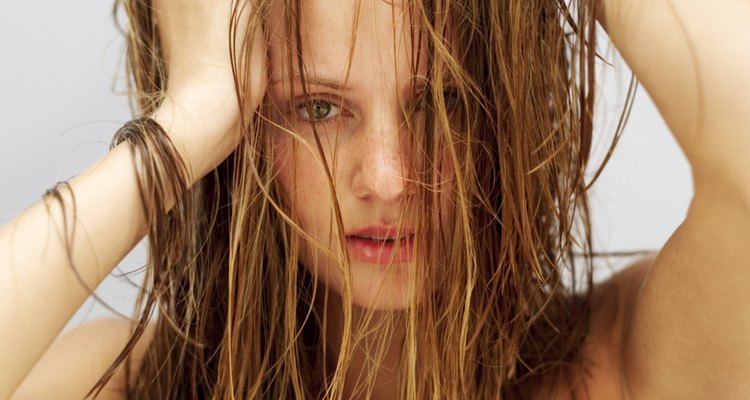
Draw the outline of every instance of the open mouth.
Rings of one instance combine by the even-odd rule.
[[[370,264],[386,265],[392,263],[401,263],[410,261],[413,254],[413,248],[414,234],[410,233],[398,236],[380,236],[363,234],[347,236],[346,241],[347,249],[351,258]]]
[[[371,235],[359,235],[349,236],[356,239],[369,240],[386,243],[399,241],[402,240],[410,240],[414,236],[413,232],[412,234],[403,235],[398,237],[379,237]]]

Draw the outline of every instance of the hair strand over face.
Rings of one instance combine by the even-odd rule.
[[[376,324],[388,331],[405,328],[400,375],[402,398],[529,398],[532,388],[572,384],[582,371],[581,349],[588,330],[593,256],[585,176],[592,139],[595,79],[595,2],[536,1],[411,0],[402,4],[416,27],[411,38],[414,75],[420,62],[427,62],[426,89],[419,93],[422,116],[403,110],[409,133],[414,210],[418,231],[431,233],[417,240],[415,264],[409,274],[411,306],[386,318],[369,312],[362,318],[352,306],[346,251],[336,253],[343,276],[343,336],[336,362],[329,366],[326,305],[334,296],[300,265],[300,246],[310,238],[296,222],[295,207],[281,194],[272,162],[274,149],[269,137],[278,132],[269,104],[243,117],[244,138],[233,154],[214,171],[187,190],[180,161],[152,131],[126,137],[144,157],[139,169],[144,206],[149,212],[149,258],[146,282],[138,301],[141,313],[127,347],[90,394],[98,393],[123,361],[129,366],[132,348],[149,322],[154,307],[158,307],[155,336],[139,368],[128,379],[126,396],[133,399],[236,398],[346,398],[348,389],[363,395],[373,392],[374,373],[355,382],[345,373],[357,348],[367,348],[373,355],[374,372],[391,337],[374,338],[366,332]],[[136,113],[148,116],[158,107],[167,83],[156,24],[148,0],[118,0],[115,8],[127,13],[127,66]],[[234,3],[232,33],[237,35],[238,18],[251,18],[247,35],[253,35],[272,7],[283,7],[285,33],[291,43],[302,43],[300,0],[259,0]],[[248,90],[250,36],[231,49],[239,101],[244,111]],[[336,200],[335,172],[323,161],[329,184],[335,239],[343,245],[343,219]],[[173,209],[163,213],[161,192],[177,179],[172,194],[185,193]],[[297,66],[305,88],[304,54],[289,46],[287,67]],[[314,147],[325,162],[323,147],[316,131]],[[251,13],[236,10],[247,6]]]

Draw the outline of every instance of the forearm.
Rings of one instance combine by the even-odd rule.
[[[750,168],[750,107],[747,97],[750,89],[750,1],[725,0],[710,2],[698,0],[602,0],[605,10],[607,29],[615,45],[653,99],[694,169],[697,189],[715,184],[709,181],[723,180],[725,184],[737,187],[750,186],[748,175]]]
[[[49,196],[30,207],[0,230],[0,372],[0,399],[8,397],[22,381],[83,302],[116,265],[147,233],[147,220],[140,192],[138,175],[153,173],[151,169],[140,170],[145,162],[139,151],[147,151],[126,141],[114,148],[92,167],[60,189],[62,203]],[[189,90],[179,91],[179,99],[172,96],[165,99],[152,117],[166,132],[147,132],[146,135],[167,135],[169,144],[186,167],[184,184],[188,187],[215,167],[237,146],[238,137],[236,105],[232,108],[233,92],[218,95],[214,87],[193,84]],[[163,188],[165,197],[158,203],[151,188],[143,188],[146,203],[164,212],[168,211],[177,199],[170,188]],[[169,167],[163,179],[169,186],[177,183]]]
[[[0,355],[0,398],[7,398],[18,385],[95,287],[107,276],[114,267],[146,234],[146,226],[129,143],[122,143],[83,174],[69,182],[76,202],[67,188],[61,188],[60,192],[64,200],[63,205],[49,197],[33,205],[0,230]]]
[[[149,223],[153,223],[144,211],[138,177],[158,178],[154,184],[174,183],[175,169],[167,165],[161,177],[149,176],[160,168],[137,172],[136,168],[142,164],[141,156],[153,154],[139,145],[137,158],[134,162],[131,144],[123,143],[111,151],[97,164],[71,182],[70,190],[62,188],[63,205],[49,199],[35,204],[10,223],[0,229],[0,372],[0,399],[9,397],[90,293],[114,267],[147,233]],[[229,47],[230,31],[237,32],[241,39],[252,8],[233,2],[210,3],[166,0],[153,1],[152,9],[159,28],[161,49],[168,79],[158,110],[151,116],[166,132],[185,168],[185,181],[173,188],[180,193],[164,193],[165,198],[155,200],[149,187],[144,189],[147,204],[165,212],[184,190],[227,158],[241,141],[243,130],[239,129],[240,111]],[[251,93],[246,96],[243,112],[250,118],[264,96],[267,77],[265,67],[266,49],[259,23],[255,17],[256,32],[252,36],[249,85]],[[233,6],[243,9],[230,25]],[[246,70],[241,62],[239,71]],[[159,148],[153,155],[162,154]]]

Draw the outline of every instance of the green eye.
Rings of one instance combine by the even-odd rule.
[[[456,111],[461,105],[461,98],[458,92],[455,88],[450,87],[446,87],[442,94],[443,100],[447,111],[450,112]],[[430,98],[431,93],[427,91],[418,94],[417,110],[425,110],[428,104],[434,104],[435,100]]]
[[[320,121],[337,116],[340,112],[339,108],[335,106],[330,102],[322,99],[316,99],[299,105],[298,112],[298,116],[309,121]]]

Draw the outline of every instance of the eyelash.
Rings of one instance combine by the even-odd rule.
[[[308,112],[308,106],[313,107],[315,102],[322,102],[326,103],[331,107],[331,111],[328,112],[332,114],[334,109],[338,111],[332,116],[328,116],[314,121],[318,125],[323,125],[334,122],[338,117],[345,116],[344,108],[325,98],[317,97],[311,97],[305,101],[304,99],[297,101],[294,106],[295,115],[304,122],[312,125],[314,119],[302,116]],[[460,97],[456,89],[451,87],[446,87],[443,93],[444,100],[446,107],[449,112],[453,111],[457,107],[457,103],[460,102]],[[417,108],[419,110],[423,110],[423,103],[421,99]],[[418,98],[423,98],[423,95],[419,95]]]
[[[338,117],[342,116],[344,112],[343,107],[339,106],[332,102],[324,98],[319,98],[311,97],[305,101],[304,99],[295,103],[295,108],[294,112],[299,119],[307,123],[312,125],[313,121],[314,121],[316,125],[326,124],[334,121]],[[329,114],[335,114],[332,116],[328,115],[320,119],[315,119],[303,116],[309,111],[308,107],[314,110],[315,103],[322,102],[327,103],[330,107]],[[333,113],[335,109],[337,112]]]
[[[459,105],[461,101],[461,97],[456,89],[452,87],[445,87],[443,93],[443,97],[445,106],[447,111],[451,112],[455,110]],[[417,108],[424,111],[426,97],[426,93],[421,93],[417,96],[419,100]]]

